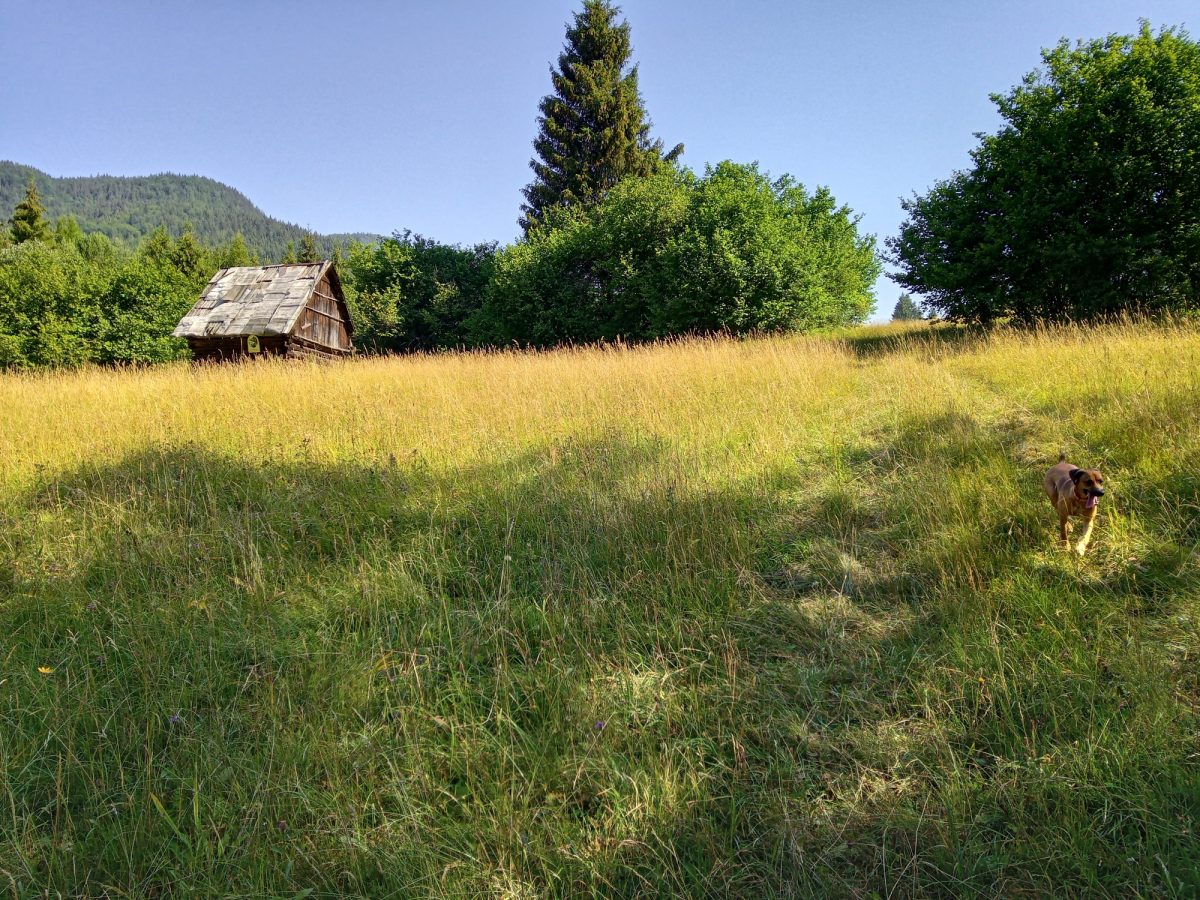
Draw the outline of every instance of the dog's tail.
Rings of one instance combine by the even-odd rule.
[[[1065,452],[1060,452],[1059,461],[1060,462],[1066,461],[1066,456]]]

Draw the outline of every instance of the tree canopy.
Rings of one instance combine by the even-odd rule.
[[[279,261],[289,240],[299,244],[306,230],[266,215],[241,193],[228,186],[205,177],[169,174],[135,177],[100,176],[80,177],[53,177],[34,168],[0,160],[0,209],[6,214],[24,197],[29,179],[36,178],[39,199],[48,222],[72,215],[85,233],[101,233],[132,251],[160,226],[177,236],[189,222],[200,240],[211,247],[227,244],[237,234],[266,260]],[[381,238],[372,234],[316,234],[317,246],[325,256],[351,240],[373,241]]]
[[[565,46],[551,72],[553,92],[540,100],[539,133],[534,142],[536,157],[530,164],[536,179],[525,188],[520,224],[527,233],[552,208],[592,203],[628,175],[652,175],[665,162],[674,162],[684,150],[681,143],[665,154],[662,141],[650,138],[650,126],[638,87],[638,69],[630,64],[632,49],[628,21],[618,21],[619,8],[604,0],[586,0],[567,31]]]
[[[323,252],[318,248],[316,235],[310,232],[306,232],[303,236],[296,254],[296,261],[300,262],[311,263],[318,262],[325,258]]]
[[[723,162],[700,176],[672,169],[648,178],[628,177],[593,206],[555,211],[523,241],[504,249],[498,256],[485,316],[499,342],[514,341],[536,345],[621,338],[639,340],[687,333],[801,330],[863,321],[873,307],[872,285],[879,270],[873,237],[858,234],[856,218],[823,187],[811,193],[787,176],[773,181],[754,166]]]
[[[356,330],[355,345],[367,350],[396,352],[441,349],[488,343],[489,334],[481,327],[479,317],[490,281],[496,248],[493,242],[467,247],[446,244],[406,231],[373,245],[352,244],[341,272]]]
[[[902,202],[908,218],[888,245],[900,285],[926,296],[928,305],[949,319],[986,322],[1007,318],[1023,321],[1104,316],[1122,312],[1195,309],[1200,302],[1200,56],[1200,47],[1182,31],[1168,28],[1155,33],[1145,23],[1138,34],[1057,46],[1043,53],[1043,65],[1005,95],[992,95],[1005,124],[994,134],[983,136],[972,154],[973,167],[936,184],[928,193]]]
[[[85,234],[75,219],[62,216],[52,229],[42,220],[39,228],[30,228],[35,201],[14,213],[14,219],[27,225],[21,241],[0,249],[0,369],[73,366],[88,363],[154,363],[188,356],[186,343],[170,335],[176,323],[194,302],[213,271],[224,266],[255,263],[239,234],[226,246],[206,247],[189,228],[174,239],[161,227],[146,237],[134,252],[97,233]]]

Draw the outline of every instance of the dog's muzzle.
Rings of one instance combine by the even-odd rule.
[[[1102,490],[1090,491],[1085,501],[1084,506],[1089,509],[1095,507],[1098,501],[1098,499],[1104,495],[1104,491]]]

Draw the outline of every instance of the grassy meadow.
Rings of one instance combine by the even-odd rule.
[[[973,336],[921,325],[815,338],[693,341],[637,348],[366,359],[339,364],[256,364],[0,375],[0,895],[219,896],[1198,896],[1200,874],[1200,330],[1186,325],[1077,328]],[[1055,546],[1056,521],[1040,479],[1062,450],[1108,479],[1091,551],[1081,560]]]

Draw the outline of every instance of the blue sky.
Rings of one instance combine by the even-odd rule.
[[[566,0],[403,2],[179,2],[0,0],[0,58],[5,60],[0,102],[0,155],[56,175],[180,173],[207,175],[236,187],[267,213],[324,232],[413,230],[450,242],[512,241],[534,135],[537,100],[549,90],[548,66],[557,56],[574,3]],[[1196,0],[1011,0],[991,3],[954,0],[775,2],[768,0],[625,0],[646,107],[666,145],[686,143],[685,164],[697,169],[718,160],[755,161],[774,175],[789,173],[810,187],[821,183],[863,216],[862,226],[882,239],[895,232],[902,218],[898,200],[967,164],[974,133],[999,124],[987,94],[1006,90],[1039,63],[1039,49],[1057,41],[1132,32],[1143,17],[1155,25],[1199,25]],[[878,317],[887,318],[900,289],[881,278]]]

